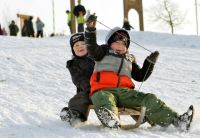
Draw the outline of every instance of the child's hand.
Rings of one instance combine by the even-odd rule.
[[[89,16],[86,22],[88,23],[86,23],[87,27],[96,27],[96,24],[97,16],[95,16],[95,12],[94,14]]]
[[[156,63],[157,59],[158,59],[159,53],[158,51],[154,51],[154,52],[150,54],[147,58],[149,60],[154,63]]]

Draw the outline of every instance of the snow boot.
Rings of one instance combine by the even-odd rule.
[[[189,130],[191,122],[192,122],[193,117],[194,113],[194,108],[192,104],[188,109],[187,112],[186,112],[183,114],[176,117],[173,121],[173,125],[178,128],[181,128],[179,129],[185,131]]]
[[[71,126],[72,122],[73,122],[77,119],[81,118],[80,117],[80,114],[76,111],[72,110],[67,107],[65,107],[61,110],[60,117],[62,121],[64,121],[69,122]]]
[[[98,111],[97,110],[97,114],[98,118],[105,127],[117,129],[120,127],[119,119],[116,114],[111,111],[108,109],[104,107],[100,107]]]

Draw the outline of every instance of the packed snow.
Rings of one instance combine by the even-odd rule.
[[[185,112],[192,103],[195,108],[195,114],[191,128],[189,132],[182,132],[171,126],[164,128],[157,126],[152,128],[146,123],[142,125],[138,129],[125,131],[126,130],[113,130],[103,127],[93,111],[90,112],[88,120],[83,126],[77,128],[73,128],[68,124],[61,121],[59,117],[60,110],[67,105],[68,100],[74,95],[76,89],[71,80],[71,76],[66,68],[66,61],[71,58],[71,48],[69,44],[69,40],[70,36],[59,36],[40,39],[32,38],[27,38],[4,36],[0,36],[0,138],[77,138],[105,138],[156,138],[170,138],[177,138],[181,137],[188,138],[200,138],[200,59],[200,38],[197,36],[174,35],[148,32],[130,32],[132,42],[129,51],[136,56],[138,64],[142,66],[144,59],[151,53],[147,50],[153,51],[158,50],[160,53],[159,59],[156,65],[153,73],[149,79],[141,85],[141,83],[136,82],[136,89],[145,92],[154,93],[168,105],[181,114]],[[97,34],[98,44],[104,44],[106,30],[100,30]],[[135,122],[128,116],[121,116],[122,123],[126,124]],[[136,45],[137,42],[140,46]]]

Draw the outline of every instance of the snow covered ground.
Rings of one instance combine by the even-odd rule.
[[[155,94],[180,114],[186,111],[190,104],[193,104],[196,110],[191,129],[188,133],[178,131],[172,126],[166,128],[156,127],[149,129],[147,124],[142,125],[139,129],[126,131],[122,130],[112,130],[102,127],[93,111],[90,112],[89,119],[83,127],[79,128],[73,128],[66,124],[60,121],[59,114],[60,110],[65,106],[67,101],[75,94],[75,88],[71,81],[71,78],[68,71],[65,67],[66,61],[71,58],[71,49],[69,45],[69,36],[47,38],[41,39],[8,37],[0,36],[0,138],[72,138],[76,138],[80,137],[85,138],[137,138],[165,138],[177,138],[181,137],[188,138],[200,138],[200,59],[200,38],[196,36],[186,36],[165,34],[146,32],[130,32],[132,41],[136,42],[148,49],[152,51],[159,50],[160,54],[158,62],[152,75],[142,86],[140,90],[144,92],[151,92]],[[138,62],[141,66],[145,58],[151,53],[132,43],[130,47],[130,53],[135,54]],[[104,43],[105,31],[98,31],[98,44]],[[120,118],[124,124],[133,121],[129,116]],[[138,89],[141,83],[136,83]]]

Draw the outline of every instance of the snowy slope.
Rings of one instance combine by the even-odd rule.
[[[99,138],[105,137],[110,138],[156,138],[173,137],[196,138],[200,137],[200,61],[200,38],[195,36],[185,36],[145,32],[130,32],[132,40],[152,51],[156,50],[160,50],[160,58],[151,77],[143,84],[140,90],[144,92],[151,92],[155,94],[180,114],[186,111],[189,105],[193,104],[196,110],[193,124],[189,133],[179,132],[171,126],[166,129],[159,127],[149,129],[147,124],[142,125],[139,129],[126,131],[122,130],[112,130],[102,127],[93,111],[90,112],[89,119],[83,128],[73,128],[59,120],[59,111],[65,106],[67,101],[75,94],[75,88],[71,81],[71,78],[68,71],[65,67],[66,61],[71,58],[71,50],[69,44],[69,36],[38,39],[24,38],[6,37],[0,36],[0,138],[56,138],[77,137],[88,138],[92,137]],[[142,65],[143,61],[150,53],[132,43],[130,47],[130,53],[136,54],[138,64]],[[98,44],[104,43],[105,31],[98,31]],[[128,123],[133,120],[128,116],[122,118],[123,123]],[[137,83],[137,90],[141,83]]]

